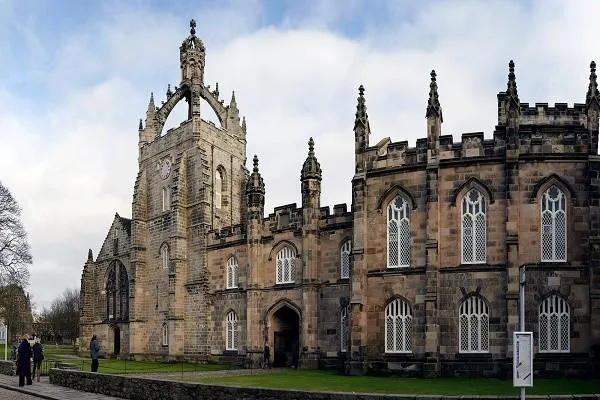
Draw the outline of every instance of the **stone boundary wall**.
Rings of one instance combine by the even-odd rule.
[[[4,361],[6,360],[0,360],[0,374],[4,375],[8,375],[12,376],[16,375],[16,364],[14,360],[10,360]]]
[[[49,373],[50,383],[78,390],[131,399],[156,400],[208,399],[231,400],[243,399],[250,400],[397,400],[517,400],[517,396],[478,396],[400,395],[341,393],[307,392],[277,389],[245,388],[221,386],[195,383],[188,383],[145,378],[138,378],[77,371],[70,371],[52,368]],[[599,395],[569,395],[565,396],[526,396],[531,399],[544,400],[581,400],[590,399],[597,400]]]

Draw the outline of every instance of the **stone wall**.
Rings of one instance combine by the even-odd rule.
[[[10,360],[8,361],[1,360],[0,363],[0,374],[4,375],[8,375],[12,376],[16,375],[16,366],[15,361]]]
[[[118,376],[56,369],[51,369],[49,376],[52,384],[68,387],[78,390],[86,391],[129,399],[159,400],[182,399],[208,399],[235,400],[239,399],[254,400],[278,400],[282,399],[291,400],[373,400],[385,398],[391,400],[398,399],[409,400],[428,397],[421,395],[381,395],[371,394],[308,392],[285,390],[254,388],[241,388],[210,385]],[[483,398],[483,396],[443,396],[447,400],[457,399],[466,400]],[[554,396],[527,396],[533,399],[552,399]],[[489,396],[496,400],[518,398],[509,396],[503,397]]]

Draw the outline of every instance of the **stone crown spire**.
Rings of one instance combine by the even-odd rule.
[[[354,128],[356,128],[360,123],[365,129],[369,129],[369,124],[366,104],[364,94],[364,86],[361,84],[359,87],[359,95],[357,99],[357,110],[355,116],[355,124]]]
[[[93,256],[92,249],[89,249],[88,251],[87,262],[93,262]]]
[[[312,137],[308,141],[309,148],[308,155],[303,165],[301,175],[301,180],[312,179],[316,179],[320,181],[322,178],[322,173],[319,162],[315,156],[314,149],[314,141]]]
[[[586,106],[589,110],[590,107],[595,107],[596,109],[600,109],[600,93],[598,89],[597,77],[596,72],[596,64],[594,60],[590,64],[590,74],[588,90],[586,97]]]
[[[246,194],[251,195],[249,194],[254,194],[258,193],[264,195],[265,191],[265,187],[263,179],[259,171],[258,164],[258,159],[257,155],[254,155],[253,160],[253,171],[250,176],[246,184]]]
[[[433,69],[430,74],[431,78],[429,95],[428,104],[426,112],[426,118],[433,117],[439,117],[443,123],[442,110],[439,100],[438,88],[436,80],[436,73]]]
[[[514,69],[515,65],[513,60],[510,60],[509,65],[509,70],[507,86],[506,97],[506,104],[508,109],[519,110],[519,106],[520,102],[518,95],[516,80]]]

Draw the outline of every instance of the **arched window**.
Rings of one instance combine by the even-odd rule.
[[[227,314],[226,321],[226,335],[227,333],[226,342],[226,350],[237,350],[239,344],[238,323],[237,316],[235,312],[232,311]]]
[[[349,316],[350,318],[349,311],[349,307],[347,306],[341,309],[340,318],[340,348],[341,352],[345,352],[348,350],[349,338],[349,322],[350,324]]]
[[[218,169],[215,171],[214,192],[214,200],[215,208],[220,209],[222,205],[222,197],[223,177],[222,170]]]
[[[116,297],[117,293],[116,278],[116,268],[114,263],[110,268],[106,285],[106,290],[107,312],[107,318],[111,320],[116,318]]]
[[[170,195],[169,190],[167,187],[163,187],[162,192],[162,211],[168,211],[170,208]]]
[[[567,226],[566,203],[566,196],[557,186],[553,185],[543,193],[541,200],[541,257],[542,261],[553,262],[563,262],[567,261]]]
[[[480,353],[489,351],[489,313],[488,306],[482,298],[478,296],[471,296],[464,300],[460,307],[459,316],[459,349],[461,353]]]
[[[539,352],[570,352],[570,313],[569,306],[563,298],[556,295],[552,295],[547,298],[541,303],[539,311]]]
[[[352,248],[352,244],[351,240],[346,240],[343,244],[340,251],[340,279],[346,279],[350,277],[350,255]]]
[[[239,266],[236,259],[232,257],[227,261],[226,268],[227,278],[226,287],[229,289],[238,287],[239,279]]]
[[[472,188],[464,197],[462,203],[462,262],[466,264],[473,263],[486,263],[487,227],[486,215],[487,211],[486,198],[477,190]]]
[[[409,203],[403,197],[399,195],[389,204],[387,217],[388,227],[388,268],[405,267],[410,267],[411,249],[411,238],[409,212]]]
[[[385,311],[385,353],[408,353],[412,352],[412,311],[410,305],[406,302],[400,299],[395,299],[386,306]]]
[[[126,268],[121,264],[119,267],[119,315],[120,319],[125,320],[129,320],[128,310],[129,312],[129,281],[127,272]]]
[[[165,321],[162,326],[162,346],[168,346],[169,342],[169,338],[168,325]]]
[[[276,284],[289,283],[293,283],[295,280],[295,259],[296,255],[294,250],[290,247],[286,246],[279,251],[277,255],[276,262]]]
[[[162,265],[163,269],[167,269],[169,268],[169,264],[170,258],[168,246],[165,244],[162,245],[161,251]]]

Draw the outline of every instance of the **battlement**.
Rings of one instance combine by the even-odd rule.
[[[528,103],[519,103],[519,124],[524,125],[580,125],[587,129],[587,114],[586,105],[581,103],[576,103],[570,108],[567,103],[555,103],[553,107],[546,103],[535,103],[534,107]],[[506,125],[507,121],[507,115],[503,103],[506,93],[502,92],[498,94],[498,125]]]
[[[557,103],[553,108],[544,103],[538,103],[535,108],[523,103],[518,133],[517,148],[518,154],[534,156],[559,155],[580,157],[588,155],[591,149],[590,134],[583,120],[586,116],[581,113],[581,104],[569,109],[564,103]],[[507,126],[497,125],[492,138],[486,139],[483,132],[462,133],[460,142],[453,142],[453,135],[440,135],[436,157],[441,163],[480,157],[488,158],[492,157],[499,158],[506,157],[507,143]],[[409,167],[427,164],[427,138],[417,139],[415,147],[409,147],[408,141],[393,142],[388,138],[384,138],[376,145],[365,149],[367,169],[375,169],[395,167]]]
[[[246,240],[246,231],[245,227],[241,224],[236,224],[236,225],[225,227],[218,229],[208,230],[208,239],[207,244],[208,246],[221,245],[231,243],[238,243],[239,241]]]

